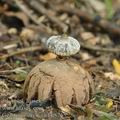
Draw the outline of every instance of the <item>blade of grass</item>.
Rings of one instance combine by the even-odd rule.
[[[113,15],[113,11],[112,0],[104,0],[105,2],[106,7],[108,15],[107,16],[108,19],[111,19]]]

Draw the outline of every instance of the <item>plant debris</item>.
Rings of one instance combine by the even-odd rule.
[[[0,0],[0,114],[4,108],[6,111],[0,117],[0,119],[4,119],[8,120],[12,119],[30,120],[47,119],[54,120],[58,119],[63,120],[74,120],[78,119],[83,120],[120,120],[120,47],[120,0],[71,0],[67,1],[63,0]],[[60,60],[57,55],[51,53],[45,45],[46,42],[50,36],[62,35],[64,33],[78,40],[81,50],[76,54]],[[32,103],[31,100],[41,98],[42,100],[49,99],[52,105],[46,107],[38,105],[37,109],[26,108],[15,113],[13,109],[23,107],[17,107],[19,101],[23,100],[23,85],[24,87],[25,97],[30,103],[25,101],[21,103],[25,105]],[[88,77],[85,79],[83,76],[90,76],[90,80],[94,80],[95,89],[93,96],[88,88],[93,88],[88,85]],[[32,79],[28,78],[30,74],[36,71],[37,76],[33,75]],[[76,102],[73,100],[76,104],[70,104],[72,98],[76,98]],[[54,107],[57,106],[66,105],[60,109]],[[76,97],[73,94],[72,88],[75,88],[75,93]],[[61,91],[61,97],[55,90]],[[80,85],[76,83],[85,84],[87,85],[84,87]],[[41,78],[42,83],[38,85],[40,81],[39,78]],[[58,66],[58,71],[53,70]],[[91,75],[86,75],[86,70]],[[74,71],[78,69],[78,74]],[[45,82],[51,80],[49,84]],[[12,112],[8,110],[12,107]],[[42,70],[38,71],[39,66]],[[73,80],[78,81],[74,84]],[[66,67],[66,71],[62,69]],[[63,103],[61,103],[61,99],[63,99]],[[11,101],[15,100],[15,104]],[[25,80],[28,74],[27,81]],[[73,68],[74,65],[78,67]],[[81,68],[83,72],[81,75]],[[82,89],[85,88],[86,92]],[[41,91],[43,88],[45,91]],[[60,76],[64,77],[59,78]],[[68,94],[68,97],[65,95]]]

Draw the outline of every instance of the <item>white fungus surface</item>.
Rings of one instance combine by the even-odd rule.
[[[74,38],[69,36],[63,35],[60,36],[60,35],[56,36],[52,36],[47,40],[46,44],[49,50],[54,53],[61,56],[68,56],[76,54],[80,49],[80,45],[78,41]]]

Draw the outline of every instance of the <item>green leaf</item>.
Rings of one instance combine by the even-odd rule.
[[[105,0],[106,10],[107,8],[107,15],[108,13],[107,18],[110,19],[111,19],[113,15],[113,11],[112,0]]]
[[[115,117],[110,114],[105,113],[107,114],[100,117],[99,116],[99,120],[117,120]]]

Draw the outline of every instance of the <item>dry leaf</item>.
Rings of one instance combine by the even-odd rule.
[[[40,58],[40,60],[44,60],[45,61],[49,60],[54,59],[57,57],[56,54],[50,52],[44,55],[41,55]]]
[[[120,112],[119,110],[116,114],[119,118],[120,116]]]
[[[106,108],[110,109],[113,105],[113,100],[112,99],[108,99],[107,101]]]
[[[113,59],[112,63],[116,74],[120,75],[120,64],[118,60],[117,59]]]
[[[14,35],[12,34],[16,35],[18,31],[17,30],[16,28],[11,28],[8,30],[8,34],[12,35],[10,34]]]
[[[21,39],[24,40],[32,39],[33,38],[35,33],[34,32],[33,30],[26,28],[24,29],[23,29],[20,35]]]
[[[26,80],[24,84],[24,89],[23,89],[25,97],[25,100],[26,98],[28,102],[37,96],[37,99],[42,100],[51,99],[51,98],[56,100],[56,103],[58,107],[63,107],[69,104],[73,104],[77,105],[86,104],[90,100],[91,94],[93,91],[93,81],[91,77],[87,71],[86,71],[80,66],[79,65],[68,60],[65,61],[61,60],[49,60],[51,61],[46,61],[41,63],[34,68],[32,70],[28,75]]]
[[[94,0],[88,0],[90,6],[96,11],[97,11],[98,14],[100,14],[100,16],[105,17],[106,15],[106,7],[104,2],[97,0],[92,1]]]
[[[90,56],[91,55],[87,53],[89,52],[82,52],[81,51],[80,56],[83,61],[93,58]]]
[[[96,45],[99,40],[99,38],[94,36],[91,32],[83,32],[82,34],[81,32],[81,37],[87,44]]]
[[[91,32],[85,32],[81,33],[81,36],[83,40],[86,40],[91,39],[95,37]]]
[[[120,76],[111,72],[108,72],[104,73],[104,74],[106,78],[110,78],[112,80],[120,80]]]

